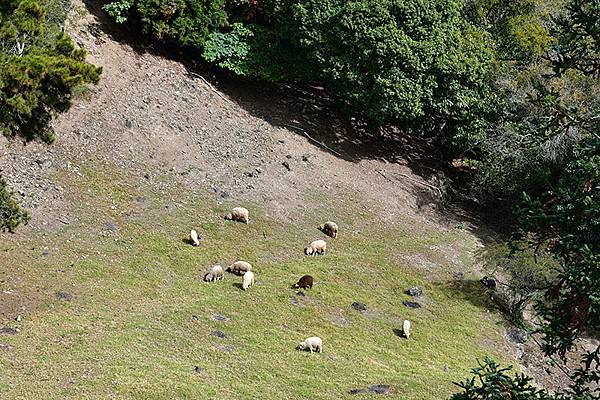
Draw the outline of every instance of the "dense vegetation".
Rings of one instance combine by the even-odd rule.
[[[67,4],[60,0],[9,0],[0,3],[0,113],[0,133],[10,137],[20,136],[27,140],[39,139],[50,144],[54,141],[54,135],[49,124],[55,114],[68,110],[72,100],[73,90],[80,85],[98,82],[101,70],[85,61],[85,50],[76,49],[70,38],[60,29],[68,10]],[[20,222],[26,222],[26,214],[19,210],[3,181],[0,187],[0,228],[14,230]]]

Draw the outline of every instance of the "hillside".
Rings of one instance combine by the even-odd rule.
[[[397,399],[439,399],[448,397],[478,359],[487,354],[506,363],[515,363],[502,319],[486,299],[473,255],[481,246],[481,229],[457,217],[443,215],[427,180],[432,174],[418,158],[418,151],[399,143],[370,140],[343,141],[343,124],[324,108],[328,102],[294,101],[295,94],[275,93],[251,84],[223,83],[216,89],[187,66],[149,49],[131,47],[112,34],[80,3],[68,31],[89,53],[89,61],[104,68],[101,82],[56,121],[57,143],[51,147],[37,143],[8,145],[1,137],[0,169],[10,184],[25,195],[21,202],[32,211],[32,221],[15,235],[1,236],[0,259],[0,393],[7,398],[198,398],[333,399],[350,397],[349,390],[388,383]],[[238,258],[254,264],[258,283],[246,293],[238,287],[242,279],[228,274],[223,282],[204,284],[200,273],[217,262],[225,266]],[[309,242],[322,236],[316,226],[329,219],[339,222],[340,234],[324,257],[305,257],[301,250]],[[221,215],[237,204],[250,208],[252,224],[245,225],[224,221]],[[297,342],[314,335],[324,338],[324,353],[312,354],[296,351]],[[289,287],[307,272],[315,277],[315,287],[302,297]],[[403,292],[414,284],[424,289],[415,310],[402,304],[411,298]],[[409,341],[398,335],[403,319],[411,319],[414,329]],[[192,227],[205,238],[197,249],[185,242]],[[398,159],[384,159],[382,147],[395,146]],[[359,313],[350,304],[364,302],[368,310]]]

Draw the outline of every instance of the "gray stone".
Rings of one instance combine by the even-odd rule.
[[[60,291],[56,293],[56,295],[57,299],[65,301],[72,301],[73,297],[71,294],[64,292]]]
[[[117,232],[118,228],[116,224],[112,221],[110,220],[106,220],[104,223],[104,227],[110,231],[113,232]]]
[[[212,336],[216,336],[217,337],[223,339],[227,338],[226,334],[223,332],[219,330],[216,330],[211,333]]]
[[[352,305],[352,307],[356,310],[360,312],[366,311],[366,305],[363,303],[357,302],[353,302]]]
[[[417,286],[412,286],[405,292],[409,295],[413,297],[415,297],[422,296],[423,293],[421,289]]]
[[[0,328],[0,334],[9,335],[14,335],[18,334],[19,331],[17,329],[9,327],[2,327],[4,328]]]
[[[218,314],[213,314],[211,318],[214,320],[218,321],[222,321],[224,322],[229,320],[228,318],[222,315]]]
[[[410,301],[403,301],[403,304],[408,307],[411,308],[421,308],[421,305],[419,303]]]
[[[388,394],[392,393],[392,389],[391,385],[383,384],[374,384],[376,385],[372,385],[367,389],[354,389],[350,390],[350,394]]]

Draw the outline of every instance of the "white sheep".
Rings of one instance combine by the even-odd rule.
[[[233,273],[237,275],[242,275],[247,272],[252,270],[252,265],[249,263],[245,261],[237,261],[227,268],[227,271]]]
[[[223,219],[241,222],[248,224],[249,222],[249,213],[247,209],[242,207],[235,207]]]
[[[316,240],[312,242],[311,242],[309,246],[305,248],[305,254],[308,255],[324,254],[326,250],[326,242],[323,240]]]
[[[316,351],[320,353],[322,353],[323,346],[323,342],[321,338],[317,337],[309,337],[304,341],[299,343],[298,348],[303,351],[308,350],[311,352]]]
[[[408,339],[410,335],[411,323],[409,320],[404,320],[403,325],[403,332],[404,336]]]
[[[255,281],[254,277],[254,273],[251,271],[247,271],[243,276],[243,280],[242,289],[245,290],[246,290],[253,285]]]
[[[196,230],[192,229],[190,233],[190,239],[193,246],[198,246],[200,245],[199,236]]]
[[[206,273],[204,277],[204,281],[209,282],[213,282],[218,280],[222,280],[224,276],[224,272],[222,266],[218,265],[214,265],[209,272]]]
[[[337,237],[338,230],[338,226],[335,222],[329,221],[319,227],[319,231],[320,230],[327,235],[333,238]]]

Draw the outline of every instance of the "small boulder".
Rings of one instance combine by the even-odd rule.
[[[365,304],[360,302],[353,302],[352,305],[352,307],[356,310],[360,312],[364,312],[367,309]]]
[[[216,336],[217,337],[223,339],[227,338],[226,334],[223,332],[219,330],[216,330],[211,333],[212,336]]]
[[[374,384],[376,385],[372,385],[367,389],[354,389],[350,390],[350,394],[390,394],[392,393],[392,389],[391,385],[383,384]]]
[[[421,289],[417,286],[412,286],[405,292],[409,295],[413,297],[417,297],[422,296],[423,293]]]
[[[3,327],[1,328],[0,329],[0,334],[9,335],[14,335],[18,334],[19,331],[17,329],[9,327]]]
[[[73,297],[71,294],[64,292],[60,291],[56,293],[56,298],[60,300],[67,301],[67,302],[72,301]]]
[[[219,321],[224,321],[222,322],[228,321],[228,318],[222,315],[218,314],[213,314],[211,318],[214,320]]]
[[[421,305],[419,303],[411,301],[403,301],[403,304],[408,307],[411,308],[418,309],[416,308],[421,308]]]

